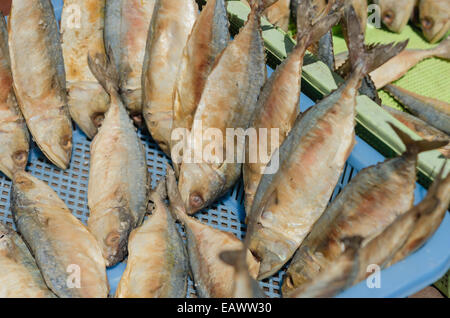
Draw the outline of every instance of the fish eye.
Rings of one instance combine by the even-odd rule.
[[[382,18],[384,23],[388,25],[391,25],[393,22],[395,18],[395,13],[391,10],[387,10],[383,13],[383,17]]]
[[[98,128],[101,126],[105,117],[106,116],[102,113],[97,113],[93,115],[92,120],[95,126]]]
[[[13,155],[13,161],[18,164],[22,164],[26,162],[27,158],[27,152],[22,150],[15,152]]]
[[[423,29],[428,30],[432,29],[434,25],[434,20],[430,17],[424,17],[421,21],[421,22]]]
[[[200,208],[204,203],[204,201],[202,197],[197,193],[194,193],[190,195],[189,202],[192,207],[196,208]]]
[[[61,142],[61,146],[66,149],[67,149],[71,148],[72,144],[71,136],[69,135],[64,135],[66,136],[62,137]]]

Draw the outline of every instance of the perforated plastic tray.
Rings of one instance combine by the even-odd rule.
[[[437,232],[424,247],[403,261],[381,272],[381,288],[368,288],[365,281],[343,293],[338,297],[405,297],[417,291],[439,279],[450,267],[450,218],[448,212],[442,224]],[[85,136],[78,128],[74,127],[73,144],[73,154],[69,170],[61,171],[48,161],[33,143],[27,170],[38,178],[47,182],[58,194],[64,201],[76,217],[86,224],[89,213],[87,205],[87,192],[90,156],[89,151],[90,143]],[[242,239],[245,234],[246,227],[244,223],[245,213],[242,202],[244,197],[241,180],[229,193],[219,200],[211,207],[195,216],[203,222],[216,228],[230,232]],[[358,137],[357,144],[349,158],[342,175],[332,197],[333,200],[342,189],[361,169],[384,160],[385,158]],[[165,175],[165,165],[169,160],[150,138],[146,131],[139,131],[139,135],[146,150],[146,158],[151,179],[152,187],[156,186],[158,180]],[[0,172],[0,221],[14,227],[10,210],[10,196],[11,182]],[[279,297],[284,268],[274,276],[261,282],[261,286],[269,297]],[[107,270],[112,295],[114,293],[126,264],[125,262]],[[314,104],[311,99],[302,94],[300,107],[303,111]],[[415,192],[416,203],[423,199],[426,193],[425,189],[418,185]],[[62,1],[54,0],[56,16],[60,17]],[[189,280],[188,297],[196,297],[195,288]],[[268,68],[269,76],[272,71]]]

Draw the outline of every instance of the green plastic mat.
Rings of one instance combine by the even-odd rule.
[[[418,94],[442,100],[450,104],[450,61],[436,58],[431,58],[421,62],[412,69],[403,77],[395,82],[395,84]],[[404,30],[400,35],[389,31],[383,28],[378,29],[368,24],[366,36],[366,43],[379,43],[400,42],[409,39],[408,49],[428,49],[437,46],[429,44],[422,36],[420,29],[410,25],[406,26]],[[339,28],[334,31],[335,54],[348,50]],[[400,109],[403,109],[397,102],[384,91],[380,91],[380,96],[384,104],[390,106]]]

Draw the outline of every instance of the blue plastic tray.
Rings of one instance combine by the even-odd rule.
[[[368,288],[365,281],[342,293],[337,297],[404,297],[412,294],[433,283],[446,273],[450,267],[450,217],[448,212],[440,228],[424,247],[403,261],[381,272],[381,288],[375,289]],[[89,213],[87,205],[87,191],[89,168],[89,151],[90,143],[82,132],[78,128],[74,131],[73,140],[73,154],[70,167],[67,171],[59,170],[48,161],[33,143],[27,170],[31,173],[49,184],[65,202],[76,217],[86,224]],[[230,232],[242,239],[245,232],[242,182],[239,182],[231,191],[211,207],[195,216],[205,223],[216,228]],[[357,143],[347,162],[346,166],[332,197],[333,200],[344,186],[363,168],[383,161],[385,158],[358,137]],[[139,135],[145,147],[149,173],[151,174],[152,187],[156,186],[158,180],[165,175],[165,165],[169,160],[150,138],[147,132],[139,131]],[[0,173],[0,222],[13,225],[10,209],[10,196],[11,182]],[[261,286],[269,297],[279,297],[284,268],[274,276],[261,282]],[[124,262],[107,270],[112,293],[113,295],[127,263]],[[315,103],[302,93],[300,108],[304,111]],[[418,184],[415,193],[416,203],[421,201],[427,192]],[[62,0],[53,0],[57,17],[61,17]],[[192,282],[189,279],[188,296],[192,297],[196,295]],[[269,76],[273,70],[268,69]]]

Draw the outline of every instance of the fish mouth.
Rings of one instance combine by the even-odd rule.
[[[63,170],[67,169],[70,163],[72,149],[72,145],[71,136],[66,136],[62,138],[61,145],[51,145],[44,143],[38,144],[39,147],[44,154],[54,165]]]
[[[421,23],[424,36],[431,44],[435,44],[436,43],[445,36],[450,29],[450,21],[449,21],[443,25],[440,29],[436,30],[435,26],[434,21],[428,21],[422,20]],[[427,26],[430,22],[431,23],[433,24],[431,28],[427,29],[423,26],[424,22]]]

